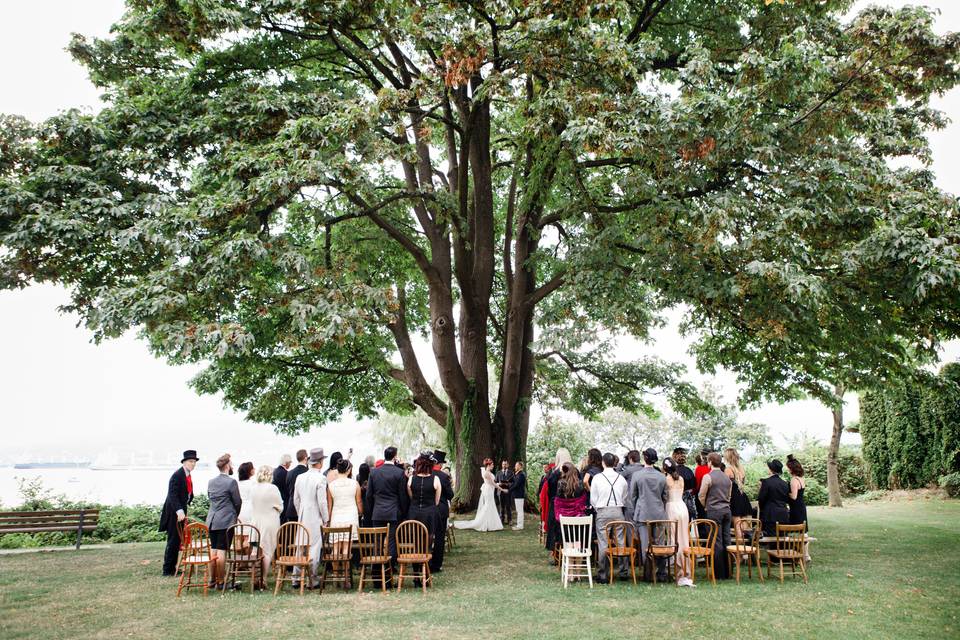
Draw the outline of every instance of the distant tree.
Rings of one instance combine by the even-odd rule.
[[[723,403],[719,398],[715,388],[708,386],[701,391],[702,399],[709,404],[708,408],[693,411],[688,416],[678,416],[673,419],[671,426],[671,436],[676,443],[685,445],[694,450],[705,449],[718,452],[727,447],[734,447],[740,450],[751,448],[759,452],[767,451],[773,444],[765,424],[740,421],[737,407],[733,404]]]
[[[444,449],[446,435],[445,430],[421,410],[418,409],[406,415],[387,413],[382,413],[373,425],[373,436],[379,447],[396,446],[403,456],[407,457],[415,455],[423,450]]]
[[[594,446],[592,434],[583,422],[562,420],[552,415],[545,414],[538,422],[532,431],[528,440],[527,455],[527,462],[530,469],[529,476],[539,475],[542,470],[543,466],[554,461],[558,448],[566,448],[570,453],[575,465],[585,456],[588,449]]]
[[[618,409],[611,409],[604,412],[599,419],[585,425],[585,430],[592,435],[596,446],[606,451],[611,451],[622,457],[624,451],[636,449],[641,450],[647,447],[653,447],[661,451],[670,446],[674,437],[668,420],[658,412],[634,414]]]

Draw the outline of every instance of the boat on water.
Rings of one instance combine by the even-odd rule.
[[[37,462],[15,463],[13,466],[14,469],[71,469],[90,468],[92,463],[88,461],[63,462],[39,461]]]

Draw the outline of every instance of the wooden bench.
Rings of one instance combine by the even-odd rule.
[[[8,511],[0,512],[0,534],[25,533],[70,532],[76,532],[76,549],[80,548],[82,534],[93,532],[97,526],[99,514],[99,509],[80,509],[78,510],[31,511]]]

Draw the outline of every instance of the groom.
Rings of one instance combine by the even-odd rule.
[[[502,523],[505,527],[510,524],[513,507],[513,500],[510,494],[510,489],[514,479],[514,474],[509,465],[508,460],[502,460],[501,465],[501,469],[497,472],[495,480],[498,487],[496,494],[499,500],[499,511]]]

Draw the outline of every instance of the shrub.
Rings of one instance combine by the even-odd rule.
[[[956,472],[944,475],[939,478],[939,486],[944,489],[949,496],[954,497],[960,497],[960,472]]]
[[[814,478],[807,478],[805,487],[804,496],[806,505],[811,506],[823,506],[828,504],[829,500],[827,488]]]

